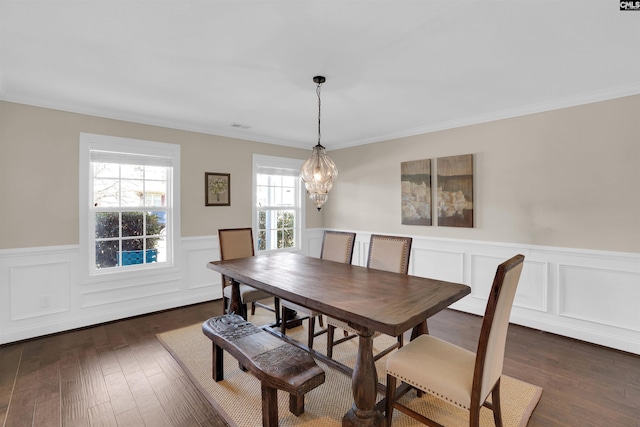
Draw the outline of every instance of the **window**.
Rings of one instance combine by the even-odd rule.
[[[174,239],[178,236],[179,212],[178,205],[179,149],[179,145],[87,134],[81,134],[80,141],[81,175],[88,179],[81,179],[81,238],[87,245],[87,259],[90,275],[113,271],[126,271],[173,265]]]
[[[302,188],[299,174],[303,161],[301,160],[259,155],[254,155],[254,228],[257,241],[256,246],[256,251],[283,250],[301,250],[301,233],[304,218]]]

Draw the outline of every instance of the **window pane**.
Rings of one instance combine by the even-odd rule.
[[[266,250],[266,232],[264,231],[259,231],[258,234],[258,250],[261,251]]]
[[[144,175],[144,166],[123,164],[121,167],[121,179],[143,179]]]
[[[262,174],[258,174],[256,178],[256,181],[257,185],[264,186],[268,185],[269,180],[269,176],[267,175]]]
[[[143,206],[143,181],[139,180],[121,180],[121,206]]]
[[[167,168],[165,167],[150,166],[146,166],[145,173],[145,178],[151,180],[166,180],[167,178]]]
[[[294,234],[294,230],[292,229],[287,229],[283,230],[283,247],[288,248],[294,247],[294,241],[295,243]]]
[[[295,204],[295,193],[293,189],[289,188],[283,188],[282,201],[283,206],[294,206]]]
[[[258,211],[258,216],[259,218],[258,223],[258,227],[260,230],[264,230],[266,227],[266,211],[262,210],[260,211]]]
[[[157,251],[156,256],[156,262],[164,262],[167,260],[166,243],[166,238],[164,235],[160,237],[155,239],[147,239],[147,248],[152,248]]]
[[[146,235],[159,235],[166,225],[166,211],[155,211],[151,212],[147,212]]]
[[[143,236],[143,216],[142,212],[122,212],[122,237],[135,236]],[[142,250],[142,247],[138,248]]]
[[[108,238],[119,237],[119,231],[120,227],[119,220],[119,213],[115,212],[99,212],[95,214],[95,237],[99,239]]]
[[[256,190],[257,194],[256,193],[257,205],[258,207],[267,206],[268,200],[268,187],[260,186],[258,186]]]
[[[93,196],[94,206],[98,207],[115,207],[119,206],[119,181],[112,179],[96,179],[94,182],[94,194]]]
[[[119,164],[106,163],[102,163],[95,162],[93,163],[94,173],[95,178],[119,178]]]
[[[283,176],[283,178],[282,185],[286,187],[291,187],[291,188],[295,187],[296,182],[301,179],[297,176]]]
[[[100,269],[103,268],[115,267],[118,263],[118,241],[101,241],[96,243],[96,252],[95,256],[96,262],[96,268]]]
[[[123,251],[140,251],[144,249],[143,244],[143,239],[127,239],[122,241],[122,247]]]

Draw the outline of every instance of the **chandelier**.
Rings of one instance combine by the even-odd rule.
[[[303,164],[300,175],[305,184],[308,195],[319,211],[328,198],[328,195],[338,174],[337,168],[335,164],[326,154],[325,147],[321,145],[321,100],[320,96],[321,86],[326,80],[324,76],[317,76],[312,79],[317,85],[316,91],[318,98],[318,143],[314,147],[310,158]]]

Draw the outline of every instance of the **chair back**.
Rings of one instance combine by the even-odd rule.
[[[375,269],[399,273],[407,274],[408,270],[410,254],[411,250],[412,238],[408,237],[377,235],[371,235],[367,263],[367,267]]]
[[[524,255],[517,255],[498,266],[489,297],[481,329],[475,364],[473,388],[474,392],[478,393],[479,402],[483,402],[491,391],[502,374],[507,332],[511,310],[524,261]]]
[[[237,228],[233,229],[218,229],[221,260],[227,260],[254,256],[254,244],[252,234],[252,228]]]
[[[337,262],[350,264],[352,260],[354,246],[356,233],[333,231],[324,231],[321,254],[319,258]]]

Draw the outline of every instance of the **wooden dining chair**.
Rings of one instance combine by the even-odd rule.
[[[470,411],[470,427],[479,427],[480,410],[483,405],[493,410],[494,421],[497,427],[502,427],[500,404],[500,379],[502,374],[506,337],[511,309],[523,266],[524,255],[517,255],[498,266],[489,297],[481,328],[477,352],[475,353],[430,335],[421,335],[390,356],[386,363],[387,380],[386,385],[386,411],[387,427],[391,426],[394,408],[425,424],[432,426],[441,425],[423,415],[397,402],[412,387],[424,392],[430,393],[448,402]],[[396,389],[397,378],[406,384]],[[491,402],[486,401],[491,393]]]
[[[408,274],[408,269],[411,250],[412,238],[399,236],[375,235],[371,235],[367,261],[367,267],[369,268],[399,273],[404,274]],[[327,356],[331,358],[333,355],[333,347],[357,336],[356,331],[345,322],[332,318],[327,318]],[[402,347],[403,343],[403,333],[397,337],[397,343],[384,350],[373,358],[377,360],[396,348]],[[335,340],[335,330],[338,328],[342,329],[347,332],[344,337]],[[380,334],[375,333],[374,338]]]
[[[325,230],[323,236],[320,258],[326,260],[342,263],[350,264],[352,259],[356,233]],[[323,329],[316,332],[315,327],[315,319],[317,318],[320,327],[323,327],[322,313],[316,311],[282,299],[281,328],[281,334],[286,334],[285,310],[287,309],[295,311],[299,314],[303,314],[302,319],[308,318],[308,332],[307,345],[311,350],[313,347],[314,338],[327,332],[327,329]]]
[[[231,229],[219,229],[218,232],[221,260],[227,260],[254,256],[254,242],[251,228],[235,228]],[[247,305],[251,303],[252,313],[254,315],[256,306],[266,309],[275,313],[276,320],[276,324],[280,324],[280,303],[278,298],[266,292],[241,283],[240,286],[240,297],[241,313],[237,313],[247,320]],[[228,308],[232,290],[230,279],[222,275],[224,311]],[[270,298],[274,298],[274,307],[260,301]]]

